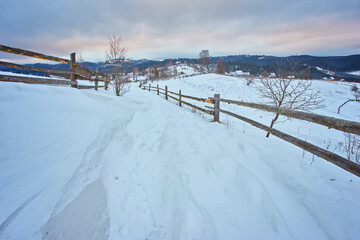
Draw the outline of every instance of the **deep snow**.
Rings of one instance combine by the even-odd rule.
[[[167,101],[153,93],[141,90],[135,83],[124,97],[115,97],[111,91],[78,90],[68,87],[63,87],[0,82],[0,239],[240,239],[357,239],[360,234],[360,182],[359,178],[323,160],[304,153],[298,148],[274,137],[265,138],[265,133],[249,125],[221,116],[223,124],[213,123],[210,117],[192,111],[186,107],[180,108],[172,101]],[[170,90],[182,89],[184,94],[207,97],[220,92],[222,97],[257,101],[254,87],[248,87],[239,79],[210,74],[185,79],[157,82],[161,85],[168,85]],[[281,122],[276,127],[299,136],[306,136],[317,144],[343,135],[332,130],[299,121]],[[339,84],[316,82],[315,86],[325,89],[324,94],[335,103],[318,112],[336,116],[335,105],[347,98],[348,87]],[[244,108],[238,110],[231,106],[222,105],[268,124],[273,115]],[[341,117],[359,121],[359,108],[356,104],[345,108]]]

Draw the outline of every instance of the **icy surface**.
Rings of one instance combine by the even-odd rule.
[[[221,116],[222,124],[211,122],[211,117],[191,111],[188,107],[179,108],[174,101],[166,101],[156,93],[140,90],[135,83],[124,97],[117,97],[110,91],[79,90],[68,87],[50,86],[0,82],[0,239],[357,239],[360,235],[360,182],[359,178],[321,159],[316,158],[294,146],[274,137],[266,138],[264,132],[246,124]],[[249,87],[242,79],[209,74],[186,79],[156,82],[151,84],[168,85],[170,90],[182,89],[184,94],[208,97],[218,92],[223,97],[242,100],[263,101],[257,98],[255,85]],[[348,85],[315,81],[314,87],[321,89],[327,100],[327,106],[318,113],[359,121],[359,106],[353,105],[344,107],[341,115],[337,115],[337,104],[346,100],[350,93]],[[306,137],[320,145],[329,139],[341,138],[342,134],[325,128],[298,121],[279,122],[276,127],[302,138]],[[222,107],[239,111],[254,119],[268,124],[273,115],[244,108],[238,110],[222,103]]]

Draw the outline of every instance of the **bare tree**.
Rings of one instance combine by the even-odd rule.
[[[360,91],[358,87],[354,84],[351,88],[352,96],[353,94],[353,99],[349,99],[342,104],[338,107],[338,114],[340,114],[340,110],[342,106],[343,107],[346,104],[351,101],[358,102],[360,102]]]
[[[175,80],[178,74],[177,68],[175,65],[174,67],[173,74]]]
[[[137,78],[139,73],[139,69],[136,65],[134,68],[133,66],[133,80],[136,81],[137,81]]]
[[[225,74],[226,68],[224,60],[220,59],[219,59],[216,66],[216,71],[214,71],[218,74]]]
[[[274,79],[266,78],[261,79],[261,86],[258,90],[259,95],[263,98],[268,99],[270,104],[280,107],[296,110],[308,111],[313,109],[317,109],[323,107],[323,99],[320,95],[319,91],[314,91],[311,86],[313,82],[304,80],[294,80],[297,63],[293,61],[289,61],[287,67],[283,64],[278,64],[274,67],[276,71],[278,77]],[[270,128],[272,128],[274,124],[278,119],[279,116],[279,112],[276,112],[275,118],[271,121]],[[270,133],[267,133],[266,137],[269,137]]]
[[[121,96],[125,94],[129,89],[127,82],[128,82],[127,76],[126,74],[125,59],[127,51],[127,47],[124,46],[122,38],[114,34],[109,37],[109,50],[106,54],[108,62],[112,65],[112,72],[108,77],[110,82],[117,96]]]
[[[205,67],[206,68],[208,69],[208,67],[211,61],[209,53],[209,50],[202,50],[199,54],[199,63],[202,67],[201,71],[203,72]]]

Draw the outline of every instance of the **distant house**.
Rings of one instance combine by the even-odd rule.
[[[270,73],[268,77],[273,78],[277,77],[276,76],[276,74],[274,73]]]
[[[236,76],[246,76],[250,75],[250,72],[244,72],[241,70],[240,70],[230,73],[230,75],[238,77]]]

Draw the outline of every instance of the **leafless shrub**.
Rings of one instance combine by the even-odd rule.
[[[291,60],[290,60],[287,67],[283,64],[278,64],[275,66],[276,72],[278,77],[273,79],[267,78],[261,78],[261,87],[258,88],[258,92],[261,97],[269,100],[269,103],[278,107],[286,108],[296,110],[308,111],[313,109],[317,109],[323,107],[322,103],[324,100],[318,91],[317,92],[312,89],[312,82],[307,80],[294,80],[295,73],[297,68],[297,63]],[[271,121],[270,128],[272,128],[274,124],[278,119],[279,115],[279,112],[277,112],[274,119]],[[266,137],[269,137],[270,133],[267,133]]]
[[[231,122],[228,118],[224,120],[223,123],[226,127],[226,129],[231,130],[235,129],[234,128],[234,124],[232,120]]]
[[[347,133],[346,135],[345,133],[345,138],[343,147],[346,153],[347,157],[347,159],[354,162],[358,164],[360,164],[360,140],[359,136],[353,134]]]
[[[129,89],[128,82],[128,78],[126,75],[125,59],[127,51],[127,47],[124,46],[122,38],[113,34],[113,35],[109,37],[109,50],[106,54],[108,62],[112,65],[112,72],[107,76],[117,96],[121,96],[125,94]]]

